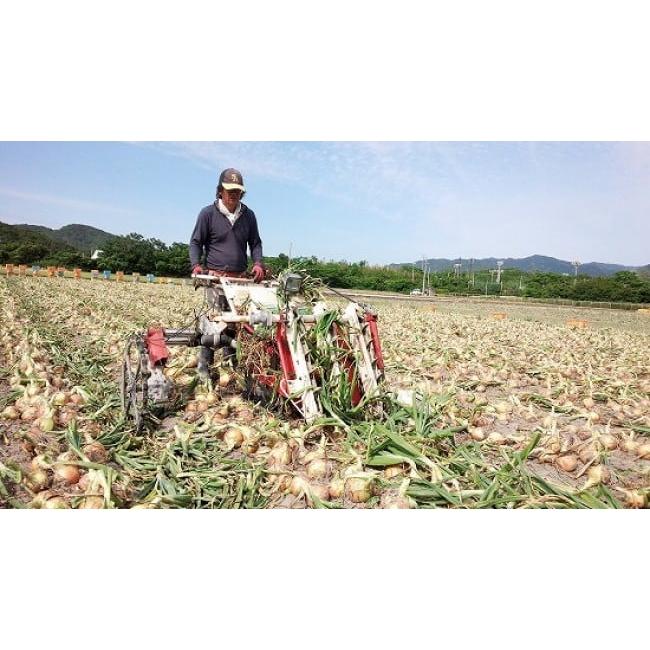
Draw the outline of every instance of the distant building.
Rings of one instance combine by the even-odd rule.
[[[97,260],[101,254],[105,251],[97,249],[91,254],[91,260]]]

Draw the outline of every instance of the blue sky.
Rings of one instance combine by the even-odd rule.
[[[288,252],[291,243],[293,255],[313,255],[326,259],[366,260],[373,264],[409,261],[423,257],[521,257],[537,253],[561,258],[638,265],[650,263],[650,143],[614,142],[195,142],[0,142],[0,222],[39,224],[55,228],[71,223],[84,223],[118,234],[136,232],[168,242],[188,240],[199,210],[212,201],[218,172],[231,165],[242,170],[248,190],[245,202],[257,213],[266,255]]]

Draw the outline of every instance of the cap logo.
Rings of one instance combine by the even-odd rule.
[[[231,174],[231,180],[235,182],[237,181],[237,175],[235,174]]]

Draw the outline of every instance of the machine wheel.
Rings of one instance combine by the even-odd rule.
[[[144,341],[141,336],[132,336],[128,340],[123,357],[121,379],[121,391],[122,407],[125,418],[131,418],[134,422],[136,431],[140,431],[143,425],[146,412],[148,395],[147,394],[148,388],[147,384],[148,376],[148,361]]]

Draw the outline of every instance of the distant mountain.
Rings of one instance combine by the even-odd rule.
[[[62,241],[53,238],[47,234],[42,232],[38,226],[26,228],[0,222],[0,245],[13,248],[22,245],[27,245],[48,251],[73,250],[73,247]],[[46,231],[50,229],[45,228]]]
[[[35,232],[52,240],[65,244],[85,253],[90,253],[91,250],[100,249],[117,236],[90,226],[80,224],[72,224],[64,226],[59,229],[52,229],[42,226],[26,224],[17,224],[14,228],[25,231]]]
[[[570,262],[551,257],[539,255],[533,255],[525,258],[484,258],[471,260],[457,258],[453,259],[437,258],[425,260],[430,270],[435,271],[451,270],[457,262],[462,264],[462,272],[468,272],[471,268],[475,271],[497,268],[497,261],[503,261],[503,269],[516,269],[527,272],[545,272],[575,274],[574,265]],[[579,265],[578,274],[595,277],[610,276],[619,271],[635,271],[639,269],[649,269],[650,265],[643,267],[637,267],[595,262],[590,262]],[[422,259],[417,261],[390,265],[391,269],[406,266],[422,267]]]

